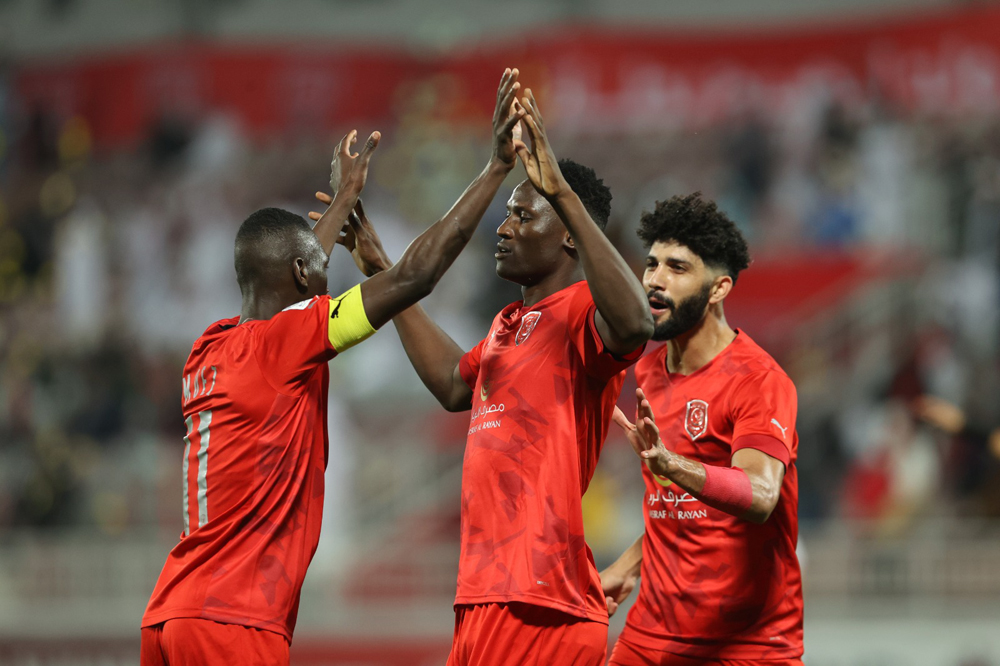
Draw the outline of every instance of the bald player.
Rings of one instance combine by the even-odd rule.
[[[445,216],[414,240],[396,265],[332,299],[327,293],[327,260],[357,202],[380,134],[373,133],[358,156],[350,152],[354,131],[343,140],[337,158],[345,173],[335,198],[312,230],[302,217],[271,207],[254,212],[241,226],[236,237],[235,266],[242,297],[241,315],[216,322],[195,342],[183,372],[183,412],[187,428],[183,461],[183,531],[179,543],[171,550],[142,620],[141,664],[145,666],[210,664],[287,665],[301,587],[319,538],[327,451],[328,360],[365,339],[391,318],[428,294],[464,247],[515,160],[512,131],[524,111],[509,112],[518,87],[516,70],[506,70],[500,83],[493,123],[493,154],[486,167]]]

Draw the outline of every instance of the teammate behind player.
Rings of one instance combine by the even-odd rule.
[[[653,338],[667,343],[637,362],[637,427],[616,410],[615,419],[644,463],[642,471],[647,491],[644,503],[645,532],[601,577],[611,614],[632,590],[641,571],[641,588],[609,663],[618,666],[661,666],[709,664],[799,664],[803,652],[801,579],[797,557],[796,390],[778,364],[742,331],[729,328],[722,304],[749,260],[746,243],[733,223],[712,203],[696,194],[660,202],[640,220],[639,236],[649,249],[643,280],[656,326]]]
[[[442,219],[414,240],[396,265],[332,299],[327,293],[327,260],[364,186],[369,162],[380,136],[374,133],[358,156],[350,153],[354,132],[343,139],[336,160],[346,173],[335,198],[312,230],[304,219],[273,207],[255,212],[241,226],[236,238],[235,265],[243,301],[241,315],[214,323],[195,343],[184,369],[183,411],[188,431],[183,466],[184,530],[179,543],[170,552],[142,621],[141,662],[144,666],[202,664],[287,665],[302,583],[318,542],[326,468],[328,360],[366,338],[393,316],[428,294],[465,245],[505,177],[517,162],[511,131],[524,111],[508,114],[517,91],[517,70],[506,70],[499,87],[493,123],[493,155],[486,168]]]
[[[473,410],[463,464],[461,550],[450,666],[537,665],[602,665],[606,652],[608,615],[597,571],[583,533],[581,498],[590,482],[627,369],[638,357],[652,331],[652,320],[639,282],[602,231],[610,213],[611,193],[592,170],[568,160],[556,162],[537,106],[529,89],[523,100],[531,146],[516,142],[529,179],[517,185],[509,200],[507,217],[497,230],[496,272],[522,286],[523,301],[512,303],[497,315],[486,338],[466,353],[416,305],[393,319],[404,348],[424,383],[448,411]],[[390,265],[366,220],[355,240],[373,260],[369,271]]]

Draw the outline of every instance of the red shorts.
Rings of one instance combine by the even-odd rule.
[[[607,649],[607,625],[569,615],[553,609],[522,603],[487,603],[489,604],[457,606],[453,643],[446,666],[533,666],[603,666]]]
[[[218,665],[285,666],[289,665],[289,643],[283,635],[271,631],[195,618],[179,618],[149,627],[142,627],[141,634],[140,666],[214,666]]]
[[[659,651],[640,648],[634,644],[618,639],[612,651],[608,666],[759,666],[803,666],[801,659],[768,659],[756,660],[750,659],[728,660],[714,660],[709,658],[687,657],[663,651]]]

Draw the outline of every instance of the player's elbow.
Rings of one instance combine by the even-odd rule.
[[[648,308],[643,311],[643,316],[636,318],[633,324],[627,332],[627,336],[626,342],[633,350],[638,348],[650,340],[654,332],[654,322]]]
[[[650,316],[646,318],[639,318],[625,326],[620,327],[614,331],[614,340],[609,346],[613,352],[623,356],[630,354],[646,343],[652,337],[654,325]]]
[[[764,524],[769,518],[773,512],[777,504],[779,497],[779,489],[763,485],[758,486],[756,484],[753,489],[753,500],[750,507],[743,517],[750,522],[757,524]]]
[[[464,402],[464,403],[445,401],[440,401],[445,410],[452,413],[455,413],[467,411],[471,408],[471,402]]]
[[[471,397],[467,395],[450,395],[441,395],[437,396],[440,403],[446,411],[454,413],[471,410]]]

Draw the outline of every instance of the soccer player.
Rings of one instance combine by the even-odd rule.
[[[272,207],[255,212],[239,227],[235,249],[235,266],[243,302],[240,316],[215,322],[194,344],[183,373],[183,411],[188,431],[183,462],[183,534],[168,556],[142,621],[141,662],[143,666],[204,664],[287,665],[301,587],[319,538],[326,466],[328,360],[366,338],[393,316],[427,295],[464,247],[516,159],[512,130],[525,111],[509,112],[518,89],[517,70],[506,70],[499,87],[493,125],[493,155],[485,169],[444,217],[413,241],[397,264],[333,299],[327,293],[326,268],[334,244],[347,242],[340,234],[365,184],[369,161],[381,135],[374,132],[359,155],[350,154],[354,131],[342,141],[335,163],[345,173],[335,198],[313,229],[299,216]]]
[[[601,577],[610,614],[629,595],[641,573],[641,588],[609,663],[618,666],[663,666],[709,664],[799,664],[803,649],[803,608],[800,571],[797,559],[796,391],[786,373],[745,332],[728,326],[722,305],[749,259],[746,243],[734,224],[712,203],[695,194],[657,203],[654,211],[643,215],[638,233],[648,250],[643,281],[656,325],[653,339],[667,342],[637,362],[637,424],[631,424],[619,410],[614,416],[643,462],[645,532]]]
[[[581,498],[590,482],[627,369],[639,356],[652,331],[652,318],[639,282],[602,231],[610,213],[611,193],[592,170],[568,160],[555,160],[536,102],[529,89],[518,106],[528,111],[523,120],[532,145],[516,144],[529,178],[514,189],[507,206],[507,216],[497,230],[496,272],[522,287],[523,300],[508,305],[495,318],[487,336],[469,352],[465,352],[416,305],[393,319],[404,347],[422,381],[448,411],[472,410],[463,466],[461,548],[456,601],[456,622],[449,666],[602,665],[606,655],[608,615],[599,576],[583,533]],[[366,222],[356,241],[372,248],[378,240]],[[374,270],[390,265],[378,247],[380,259]]]

